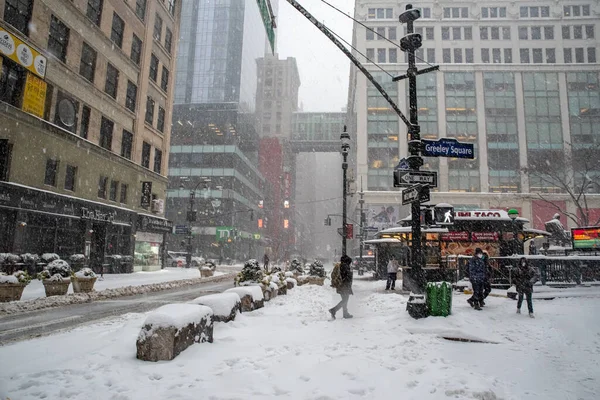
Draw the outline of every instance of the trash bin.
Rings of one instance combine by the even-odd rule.
[[[452,286],[450,282],[429,282],[426,289],[427,301],[427,305],[431,316],[443,316],[445,317],[451,314],[452,302]]]

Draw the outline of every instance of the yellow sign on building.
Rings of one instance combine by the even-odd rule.
[[[44,115],[47,86],[46,82],[32,74],[28,72],[27,74],[23,96],[22,110],[26,112],[34,115],[42,119]]]
[[[21,39],[5,30],[4,28],[0,27],[0,55],[4,55],[25,68],[32,73],[42,78],[46,77],[45,76],[47,64],[47,59],[36,50],[22,41]]]

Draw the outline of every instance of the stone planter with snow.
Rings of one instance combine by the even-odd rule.
[[[278,291],[278,295],[287,295],[287,284],[283,284],[285,285],[279,286]]]
[[[71,281],[67,278],[62,280],[56,280],[48,279],[42,280],[43,285],[45,290],[46,297],[61,295],[66,295]]]
[[[194,343],[213,342],[213,311],[208,307],[195,304],[168,304],[157,309],[149,314],[145,321],[137,339],[137,358],[146,361],[160,361],[171,360]]]
[[[308,275],[307,283],[310,284],[316,285],[323,286],[324,282],[326,278],[325,277],[309,276]]]
[[[248,312],[264,307],[264,296],[262,290],[260,286],[256,285],[257,286],[243,286],[227,289],[225,293],[233,292],[238,294],[241,300],[242,306],[242,312]]]
[[[298,286],[301,286],[309,283],[309,279],[310,277],[306,275],[300,275],[295,278],[297,282]]]
[[[28,285],[31,279],[28,273],[20,270],[8,275],[4,274],[0,274],[0,302],[16,301],[20,300],[25,287]]]
[[[214,271],[210,267],[204,266],[199,268],[201,275],[201,277],[211,277],[214,275]]]
[[[297,281],[293,278],[288,277],[285,281],[286,281],[287,289],[290,290],[294,288],[297,284]]]
[[[46,292],[46,296],[66,295],[70,284],[71,269],[68,263],[63,260],[57,259],[52,261],[47,265],[45,267],[43,271],[38,274],[37,278],[42,281]],[[44,258],[46,254],[41,257]],[[50,256],[54,256],[52,253]]]
[[[221,293],[203,296],[197,298],[189,302],[192,304],[202,305],[211,308],[213,312],[213,322],[228,322],[234,320],[238,311],[241,312],[242,308],[240,296],[236,293],[231,292],[229,293]]]
[[[73,285],[73,289],[74,293],[87,293],[92,292],[97,276],[90,268],[84,268],[71,275],[73,276],[71,278]]]

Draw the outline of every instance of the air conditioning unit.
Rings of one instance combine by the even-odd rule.
[[[162,214],[164,213],[164,200],[160,199],[157,199],[152,201],[151,211],[155,213]]]

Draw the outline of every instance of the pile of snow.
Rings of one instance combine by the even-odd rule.
[[[19,282],[18,278],[16,276],[12,275],[0,274],[0,283],[7,284],[18,284]]]
[[[294,273],[290,271],[286,271],[285,274],[286,279],[288,277],[294,277]]]
[[[189,302],[192,304],[204,305],[212,309],[215,315],[221,315],[225,316],[231,313],[231,311],[240,301],[240,297],[238,293],[232,292],[223,293],[201,296]]]
[[[297,280],[293,278],[289,277],[284,281],[292,283],[295,286],[297,286]]]
[[[264,299],[264,295],[260,286],[256,285],[257,286],[246,286],[231,288],[226,290],[225,293],[236,293],[241,298],[248,294],[252,296],[253,301],[260,301]]]
[[[145,340],[153,335],[156,329],[173,327],[179,330],[193,323],[196,325],[200,324],[203,319],[210,319],[213,314],[212,309],[203,305],[179,303],[177,304],[170,304],[164,305],[155,310],[150,313],[144,322],[143,327],[150,327],[150,329],[142,329],[139,334],[138,340]]]

